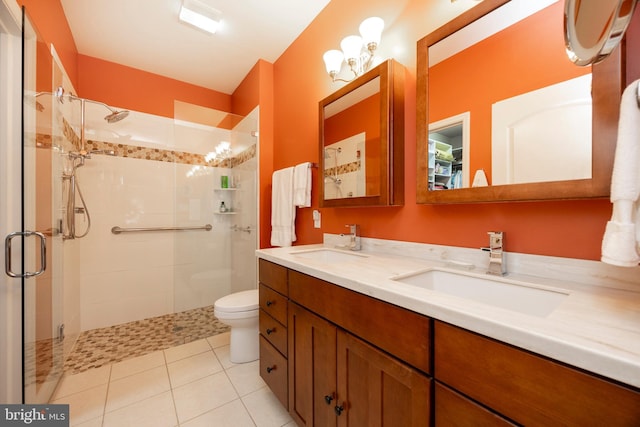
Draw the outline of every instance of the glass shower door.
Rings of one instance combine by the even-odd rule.
[[[199,226],[211,223],[212,229],[207,232],[177,233],[174,237],[174,309],[176,313],[186,312],[209,317],[213,315],[213,305],[216,300],[232,293],[257,288],[257,271],[256,264],[258,203],[257,180],[257,111],[245,117],[208,109],[207,114],[216,124],[205,126],[185,117],[175,126],[176,144],[182,144],[187,140],[198,152],[196,158],[203,157],[206,163],[202,165],[176,164],[176,187],[181,191],[175,193],[175,224],[182,226]]]
[[[22,294],[23,334],[23,382],[25,403],[44,403],[48,402],[62,374],[63,368],[63,349],[64,327],[62,323],[62,237],[60,233],[61,221],[61,162],[53,127],[54,113],[58,103],[52,93],[52,56],[47,44],[39,37],[36,30],[25,15],[23,46],[23,164],[22,187],[23,235],[22,239],[23,265]]]

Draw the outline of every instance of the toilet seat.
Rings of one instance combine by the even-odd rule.
[[[214,311],[222,313],[237,313],[241,312],[254,311],[258,310],[259,302],[258,289],[243,291],[228,295],[217,300],[214,304]]]

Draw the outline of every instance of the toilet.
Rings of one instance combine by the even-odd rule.
[[[244,363],[254,361],[259,358],[259,299],[258,290],[254,289],[235,293],[225,296],[214,302],[214,314],[217,319],[231,328],[230,339],[230,361],[234,363]]]

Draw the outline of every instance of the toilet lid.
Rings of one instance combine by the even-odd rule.
[[[253,310],[258,309],[259,303],[258,289],[243,291],[228,295],[217,300],[214,304],[214,309],[217,310],[227,312],[236,312]]]

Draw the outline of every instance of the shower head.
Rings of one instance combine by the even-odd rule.
[[[103,118],[109,123],[114,123],[119,121],[127,117],[130,111],[126,110],[116,110],[108,105],[100,101],[90,100],[92,99],[81,98],[74,95],[72,93],[66,94],[64,90],[60,85],[53,94],[56,96],[60,103],[64,103],[64,97],[65,95],[71,100],[80,100],[83,105],[83,115],[84,113],[84,103],[87,102],[104,106],[107,109],[112,112]]]
[[[121,111],[114,110],[110,110],[113,112],[104,117],[105,120],[109,123],[114,123],[122,120],[128,116],[130,111],[126,110],[119,110]]]

